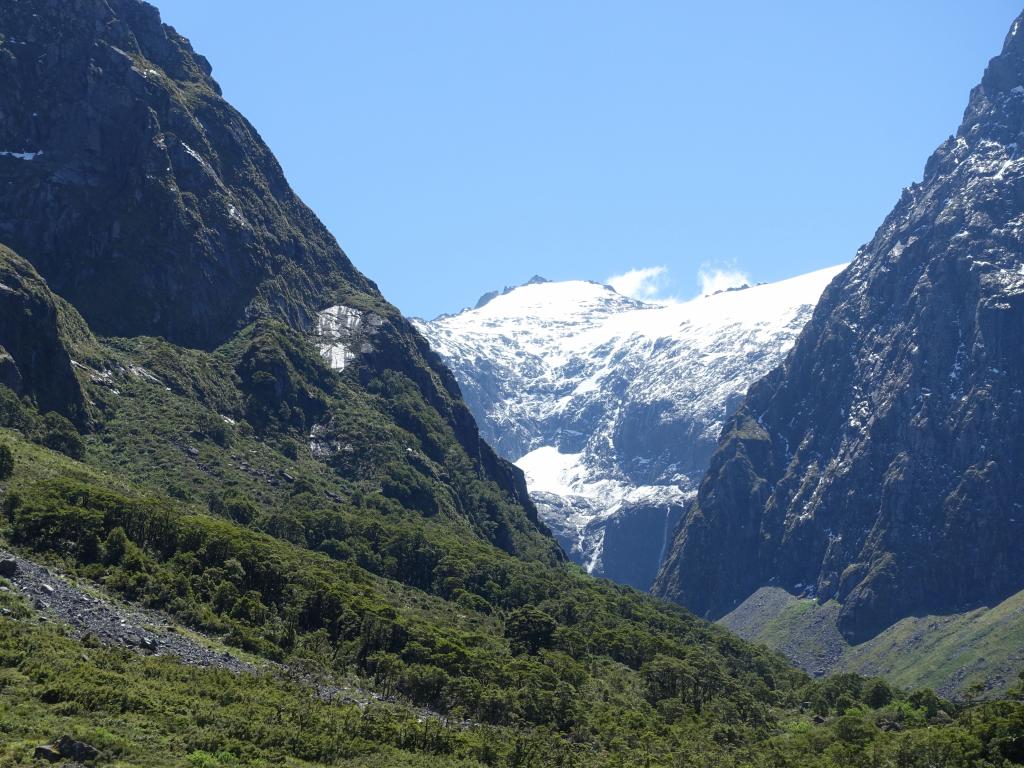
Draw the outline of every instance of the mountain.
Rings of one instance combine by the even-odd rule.
[[[32,263],[56,293],[72,303],[97,332],[108,336],[159,335],[186,346],[212,348],[258,317],[277,317],[299,326],[343,293],[377,293],[371,283],[352,266],[328,231],[292,192],[278,163],[253,127],[223,99],[208,62],[172,29],[165,27],[151,6],[134,0],[80,0],[50,4],[13,0],[0,7],[0,26],[6,33],[0,51],[0,239]]]
[[[744,395],[748,385],[779,362],[810,315],[819,295],[840,266],[772,284],[721,292],[682,303],[646,303],[620,295],[609,286],[583,281],[551,282],[535,278],[525,285],[485,295],[475,308],[415,325],[452,369],[485,438],[526,473],[532,499],[568,554],[592,573],[647,590],[673,533],[716,445],[724,419]]]
[[[136,0],[4,0],[0,10],[0,297],[0,765],[267,766],[425,766],[817,765],[825,768],[865,749],[882,763],[1019,764],[1024,705],[1008,700],[964,709],[927,691],[907,692],[853,675],[814,681],[776,655],[651,595],[590,577],[565,560],[527,497],[523,475],[484,443],[451,375],[421,336],[350,263],[311,212],[291,194],[268,148],[221,97],[205,60],[147,4]]]
[[[779,587],[793,594],[838,603],[835,623],[846,642],[862,643],[907,617],[959,613],[1000,603],[1024,588],[1024,262],[1024,158],[1018,145],[1024,128],[1024,39],[1019,18],[971,96],[961,127],[928,159],[922,181],[908,188],[872,239],[825,291],[811,319],[783,363],[751,387],[746,400],[727,423],[721,441],[657,579],[654,591],[713,619],[729,613],[762,587]]]
[[[21,0],[0,7],[0,105],[0,239],[32,266],[31,284],[42,285],[73,308],[79,323],[104,336],[160,337],[173,344],[210,351],[234,339],[235,403],[192,380],[186,388],[232,420],[248,419],[260,433],[282,428],[317,446],[324,460],[363,466],[363,479],[400,468],[418,477],[425,503],[471,518],[464,489],[445,491],[443,441],[453,437],[459,450],[511,505],[474,522],[477,532],[511,549],[550,548],[518,471],[499,459],[481,439],[452,377],[405,320],[354,267],[319,220],[292,192],[277,162],[254,128],[223,99],[208,62],[160,18],[155,8],[137,0],[79,0],[70,4]],[[387,448],[338,439],[345,419],[329,411],[322,373],[304,381],[304,350],[319,345],[329,366],[345,368],[355,389],[375,389],[368,409],[393,424],[403,408],[402,425],[415,436]],[[86,418],[84,402],[59,401],[32,384],[53,388],[44,375],[31,375],[40,362],[24,339],[18,347],[3,343],[40,407]],[[106,361],[75,360],[77,374],[96,383],[115,375]],[[108,390],[92,400],[105,404],[107,423],[121,408]],[[329,320],[340,315],[354,320],[341,342]],[[422,458],[413,448],[429,431],[434,439]],[[55,374],[68,381],[67,360],[77,353],[67,350]]]

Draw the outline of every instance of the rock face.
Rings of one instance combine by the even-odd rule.
[[[106,335],[158,335],[187,346],[211,348],[254,317],[272,315],[305,325],[341,290],[373,290],[373,285],[354,269],[327,230],[291,191],[278,164],[253,127],[222,99],[208,62],[171,28],[162,24],[155,8],[137,0],[17,0],[0,5],[0,239],[32,263],[56,292],[75,305],[96,332]]]
[[[717,442],[723,420],[744,394],[748,384],[777,364],[798,334],[823,289],[839,267],[778,283],[702,297],[689,302],[660,305],[623,297],[607,286],[582,281],[550,282],[536,277],[525,285],[486,295],[474,309],[416,325],[453,370],[486,438],[525,471],[539,513],[570,555],[593,573],[647,590]]]
[[[731,420],[655,585],[655,591],[709,617],[720,617],[765,584],[841,603],[837,624],[848,641],[865,640],[904,616],[957,611],[1003,599],[1024,587],[1024,204],[1024,152],[1018,147],[1024,128],[1024,37],[1021,17],[971,96],[962,126],[928,161],[922,182],[906,189],[896,208],[850,266],[826,290],[812,318],[784,363],[752,387],[745,402]]]
[[[88,340],[89,334],[77,313],[52,294],[32,266],[0,244],[0,383],[34,399],[42,412],[55,410],[80,421],[86,414],[86,405],[83,393],[73,367],[70,350],[75,340]]]

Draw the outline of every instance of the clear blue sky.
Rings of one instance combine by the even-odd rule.
[[[162,0],[162,15],[210,59],[226,95],[256,126],[280,160],[294,188],[328,225],[355,263],[407,314],[429,317],[473,303],[481,293],[540,274],[552,279],[604,279],[632,268],[666,267],[663,295],[696,295],[701,265],[738,269],[757,281],[773,280],[847,260],[872,234],[906,185],[920,178],[927,155],[958,126],[969,93],[1021,9],[1021,0],[864,0],[854,3],[790,0],[784,3],[566,0],[290,0]]]

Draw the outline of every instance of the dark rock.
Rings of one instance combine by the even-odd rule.
[[[59,753],[62,757],[71,759],[77,761],[83,762],[96,760],[99,755],[98,750],[86,743],[74,739],[66,735],[61,737],[56,746]]]
[[[550,523],[553,534],[570,558],[582,564],[590,561],[596,548],[595,542],[600,542],[600,565],[593,570],[594,574],[644,591],[650,588],[656,575],[661,557],[670,545],[672,536],[683,514],[683,507],[679,504],[620,503],[616,514],[602,517],[592,503],[578,497],[567,498],[559,495],[541,492],[534,494],[534,500],[542,517]],[[559,525],[557,521],[570,520],[581,512],[596,517],[581,531],[573,525]]]
[[[0,577],[10,578],[18,574],[18,565],[16,560],[12,558],[4,558],[0,560]]]
[[[76,306],[93,328],[105,335],[159,335],[177,343],[211,349],[257,316],[271,315],[296,324],[309,323],[314,310],[327,306],[340,288],[374,291],[374,286],[354,268],[328,231],[292,192],[279,165],[252,126],[222,99],[207,62],[173,28],[163,25],[155,7],[135,0],[96,0],[74,3],[33,0],[3,6],[4,34],[38,43],[6,47],[0,62],[0,144],[5,149],[43,153],[30,161],[0,157],[0,238],[31,261],[56,291]]]
[[[1024,167],[1016,148],[1024,123],[1024,35],[1011,34],[972,95],[962,126],[928,161],[922,182],[906,189],[894,210],[848,268],[832,282],[785,363],[755,385],[724,430],[719,447],[656,582],[655,592],[684,604],[703,617],[719,618],[763,585],[811,585],[818,598],[840,601],[839,628],[849,642],[866,640],[904,616],[958,612],[974,606],[995,604],[1024,588],[1024,360],[1024,227]]]
[[[23,385],[22,377],[15,360],[1,345],[0,347],[0,385],[8,387],[17,393],[22,393]]]
[[[62,755],[56,747],[49,745],[45,745],[41,746],[37,746],[33,753],[34,760],[44,760],[50,762],[56,762],[62,759]]]
[[[88,332],[74,310],[51,292],[31,264],[0,244],[0,283],[6,290],[0,290],[0,383],[36,399],[41,411],[54,410],[80,423],[87,413],[86,400],[73,368],[71,352],[76,341],[69,329],[79,327],[80,339],[88,337]],[[0,181],[4,178],[0,167]]]

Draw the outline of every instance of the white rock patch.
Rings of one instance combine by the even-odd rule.
[[[336,305],[327,308],[318,313],[314,333],[320,353],[331,368],[337,370],[344,370],[347,364],[357,357],[351,346],[352,336],[364,325],[364,312],[342,305]]]

